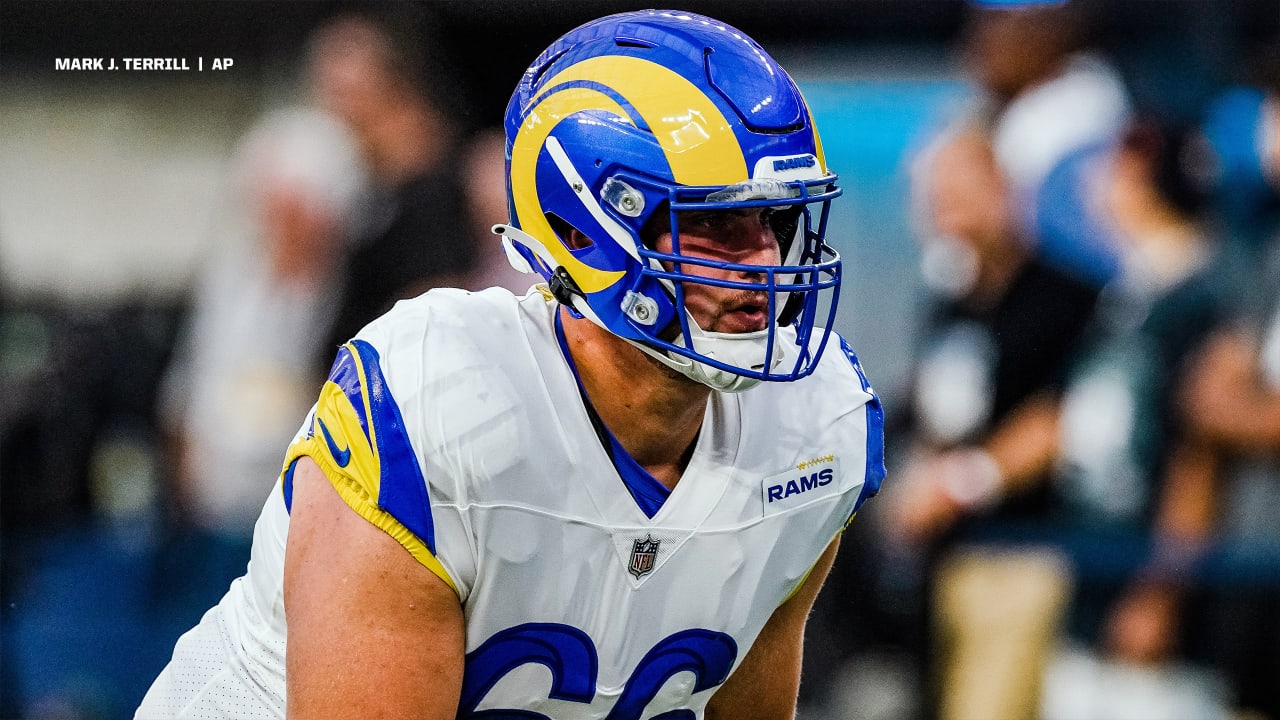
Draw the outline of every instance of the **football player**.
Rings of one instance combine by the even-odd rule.
[[[806,104],[793,80],[755,41],[722,22],[690,13],[645,10],[606,17],[570,31],[535,60],[519,82],[505,114],[509,221],[494,227],[513,263],[546,281],[521,299],[500,288],[474,293],[440,288],[399,304],[341,348],[318,401],[289,448],[280,481],[263,508],[247,573],[178,645],[136,714],[140,717],[512,718],[640,720],[644,718],[791,719],[795,712],[805,620],[850,518],[883,479],[883,412],[851,348],[831,330],[842,265],[824,238],[830,202],[840,194]]]

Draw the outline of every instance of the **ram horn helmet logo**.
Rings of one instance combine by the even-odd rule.
[[[638,579],[650,573],[654,568],[656,556],[660,545],[660,540],[654,540],[648,533],[644,539],[638,539],[634,541],[628,569],[630,573]]]

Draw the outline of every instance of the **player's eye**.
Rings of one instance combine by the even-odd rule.
[[[681,215],[680,222],[681,226],[691,230],[712,231],[719,231],[730,227],[733,222],[737,219],[733,213],[728,211],[707,211],[705,212],[692,212]]]

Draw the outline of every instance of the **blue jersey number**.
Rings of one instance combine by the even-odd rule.
[[[499,680],[515,668],[530,663],[541,664],[550,670],[552,677],[548,698],[589,704],[594,697],[598,671],[598,656],[593,642],[583,631],[567,625],[551,623],[530,623],[500,631],[467,655],[458,717],[492,720],[552,720],[539,713],[513,709],[475,710],[481,701]],[[607,720],[641,720],[643,710],[672,676],[684,670],[695,675],[694,694],[714,687],[726,681],[737,655],[737,644],[728,634],[702,629],[691,629],[675,633],[662,640],[645,655],[632,673]],[[653,720],[693,720],[696,715],[687,709],[664,713]]]

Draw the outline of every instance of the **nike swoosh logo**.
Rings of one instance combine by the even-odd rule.
[[[322,434],[330,452],[339,467],[346,467],[350,460],[351,453],[350,448],[339,448],[326,426],[323,419],[317,418],[318,423]]]

